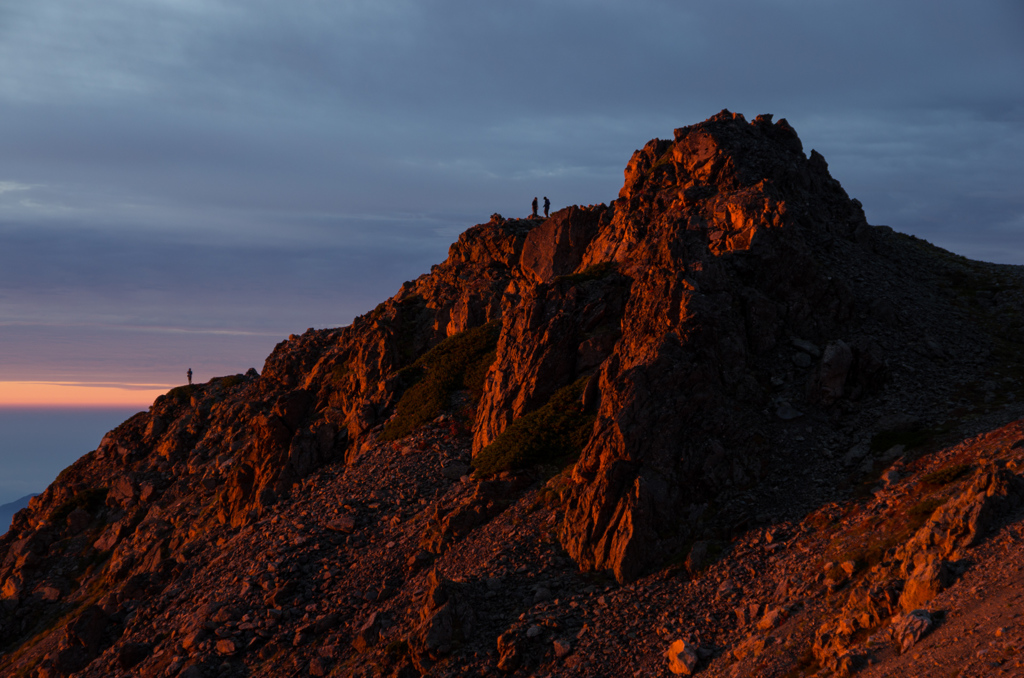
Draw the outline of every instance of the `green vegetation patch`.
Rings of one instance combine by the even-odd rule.
[[[394,334],[401,364],[406,364],[415,357],[417,344],[416,339],[417,331],[421,325],[420,319],[425,306],[425,302],[422,296],[417,294],[405,298],[397,302],[396,307],[398,323]]]
[[[577,273],[560,276],[556,278],[556,282],[567,282],[574,285],[578,285],[591,280],[601,279],[617,271],[617,263],[613,261],[606,261],[589,266],[584,271]]]
[[[478,475],[488,475],[507,470],[526,468],[542,462],[559,462],[579,454],[587,440],[595,417],[585,412],[580,402],[581,395],[589,377],[584,377],[557,391],[545,405],[517,419],[489,445],[483,449],[473,462]]]
[[[535,502],[532,509],[537,509],[543,506],[549,509],[556,510],[561,508],[570,487],[570,480],[572,469],[572,465],[568,465],[559,472],[552,476],[539,491]]]
[[[834,551],[834,557],[837,562],[853,561],[855,565],[855,574],[882,562],[889,549],[899,546],[902,542],[900,538],[888,535],[880,539],[873,541],[865,541],[864,545],[841,551]],[[841,568],[837,567],[832,577],[837,577]]]
[[[419,358],[416,362],[400,371],[398,376],[406,389],[396,407],[397,415],[385,425],[382,436],[386,440],[394,440],[402,437],[436,417],[448,408],[451,396],[456,390],[467,389],[477,398],[480,394],[487,371],[495,359],[497,342],[500,327],[496,321],[449,337]]]
[[[660,156],[653,162],[651,167],[647,174],[650,176],[654,176],[657,172],[667,171],[668,166],[674,166],[674,146],[670,145],[667,151]]]
[[[48,520],[51,524],[57,524],[63,522],[71,512],[77,508],[82,508],[91,514],[103,506],[108,491],[106,487],[87,489],[77,493],[72,497],[64,502],[50,513]]]
[[[945,500],[935,497],[929,497],[920,501],[913,506],[909,508],[907,513],[910,518],[910,529],[914,532],[925,524],[938,508],[944,504]]]
[[[888,516],[876,516],[861,522],[859,526],[847,531],[845,535],[835,535],[831,546],[827,552],[832,560],[840,562],[851,560],[857,564],[857,571],[873,566],[883,561],[888,551],[905,543],[929,520],[936,510],[946,502],[949,497],[929,496],[919,501],[904,512],[898,512]]]

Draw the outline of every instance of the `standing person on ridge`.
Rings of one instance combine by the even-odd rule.
[[[532,202],[532,217],[538,217],[538,200],[535,196]]]
[[[543,203],[544,209],[544,214],[545,218],[549,218],[550,201],[545,195]]]
[[[192,383],[192,377],[193,373],[190,367],[187,372],[187,374],[188,384],[191,385]]]

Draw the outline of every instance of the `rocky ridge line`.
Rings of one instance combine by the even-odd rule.
[[[566,208],[546,220],[493,218],[461,235],[445,261],[345,329],[308,331],[278,344],[263,369],[174,390],[113,431],[17,516],[0,545],[0,669],[35,676],[373,675],[612,674],[701,671],[724,675],[849,672],[886,657],[888,642],[908,647],[945,622],[926,608],[970,576],[992,530],[1012,531],[1020,505],[1017,428],[997,428],[1020,416],[1023,283],[1019,268],[970,262],[884,227],[870,227],[815,151],[808,158],[788,123],[724,113],[646,145],[629,160],[620,197],[609,205]],[[471,471],[530,419],[576,423],[581,445],[546,458],[523,457],[493,476]],[[880,532],[885,548],[834,554],[847,525],[864,524]],[[918,532],[904,535],[892,526],[911,508],[923,521]],[[581,396],[568,410],[551,411],[570,387]],[[937,494],[923,480],[931,472],[951,475]],[[934,465],[956,452],[962,474]],[[957,448],[948,445],[987,430],[994,434]],[[871,503],[854,496],[872,486]],[[775,563],[767,581],[754,576]]]

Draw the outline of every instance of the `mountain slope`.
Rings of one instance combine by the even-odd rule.
[[[15,513],[22,509],[27,508],[29,500],[36,495],[27,495],[3,505],[0,505],[0,524],[5,525],[9,525]]]
[[[908,663],[888,648],[936,627],[934,639],[980,609],[957,592],[993,557],[1019,562],[1021,428],[1024,327],[1022,270],[966,260],[885,227],[870,227],[815,151],[808,158],[789,124],[723,112],[634,153],[619,198],[608,205],[567,208],[544,220],[492,218],[462,234],[443,262],[345,329],[308,331],[278,344],[263,369],[174,390],[109,434],[20,513],[0,543],[0,669],[14,676],[483,675],[491,671],[597,676],[666,673],[695,667],[712,675],[776,675],[855,670],[873,660]],[[1016,631],[1004,629],[1000,647],[1011,647]]]

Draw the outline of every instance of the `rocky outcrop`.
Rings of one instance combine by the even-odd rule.
[[[944,623],[933,602],[956,593],[988,535],[1024,507],[1018,432],[1001,429],[982,463],[974,446],[944,468],[925,470],[934,447],[971,411],[996,426],[1020,408],[1017,315],[1024,300],[1024,276],[1014,269],[970,262],[865,221],[864,214],[785,121],[723,112],[634,153],[618,198],[609,204],[566,208],[545,219],[491,219],[464,232],[442,262],[347,327],[292,334],[255,370],[175,389],[115,429],[18,514],[0,544],[0,670],[40,676],[389,675],[524,673],[589,676],[663,672],[720,675],[798,675],[812,663],[847,674],[890,652],[928,644]]]
[[[495,362],[489,371],[474,425],[474,452],[480,452],[515,420],[546,402],[555,391],[582,376],[593,373],[607,358],[621,335],[620,322],[629,295],[629,280],[609,266],[595,271],[537,284],[519,296],[506,298],[503,308],[503,326],[499,338]]]
[[[699,657],[696,649],[692,643],[688,643],[683,640],[676,640],[670,646],[666,653],[668,658],[669,670],[676,675],[692,675],[696,672],[699,662]]]
[[[459,591],[459,587],[453,582],[446,580],[435,571],[430,571],[427,580],[428,587],[420,613],[421,623],[416,633],[414,648],[420,655],[420,663],[428,667],[431,662],[449,653],[471,633],[474,620],[474,611]]]
[[[728,485],[749,483],[757,479],[763,448],[756,433],[767,396],[756,366],[790,335],[818,338],[842,335],[850,309],[844,285],[831,279],[816,252],[825,244],[845,240],[865,225],[862,212],[828,174],[824,161],[816,154],[806,158],[792,129],[783,121],[773,124],[769,115],[748,124],[739,116],[723,113],[701,125],[677,130],[674,141],[651,142],[630,161],[621,195],[626,202],[590,244],[585,263],[608,255],[633,282],[621,326],[623,335],[600,369],[601,405],[593,435],[573,473],[574,484],[562,532],[565,546],[583,566],[614,571],[619,580],[633,579],[663,553],[675,551],[690,534],[690,526],[678,519]],[[830,349],[823,358],[824,388],[841,396],[850,362]]]
[[[440,554],[453,543],[461,540],[475,528],[484,524],[503,511],[514,500],[516,487],[511,481],[498,479],[478,483],[473,493],[443,515],[438,512],[422,539],[421,546],[429,552]]]
[[[927,610],[918,609],[907,614],[894,617],[891,624],[892,639],[901,652],[906,652],[934,627],[934,622]]]
[[[900,561],[902,574],[909,575],[916,570],[937,560],[956,561],[964,557],[965,550],[975,545],[999,520],[1024,502],[1024,479],[1005,468],[990,467],[980,471],[969,485],[959,494],[941,505],[909,542],[897,551],[896,559]]]
[[[766,451],[764,407],[798,418],[803,413],[788,400],[771,403],[769,367],[792,337],[825,348],[808,378],[808,406],[828,407],[862,389],[874,374],[868,348],[846,340],[853,301],[846,282],[829,274],[828,252],[845,252],[867,228],[860,205],[846,196],[818,154],[807,157],[789,124],[764,115],[751,122],[725,111],[702,124],[677,130],[672,141],[653,140],[630,160],[621,197],[610,205],[567,208],[544,220],[493,219],[460,235],[445,261],[347,328],[296,335],[276,347],[259,376],[255,372],[177,392],[102,446],[96,455],[125,461],[131,486],[112,486],[111,500],[127,512],[147,493],[165,492],[187,464],[195,485],[217,496],[216,520],[236,528],[254,522],[314,470],[338,458],[356,464],[374,430],[387,421],[408,385],[407,368],[439,341],[492,321],[500,324],[497,347],[473,414],[474,453],[480,453],[514,422],[543,406],[561,388],[587,377],[586,404],[598,416],[573,475],[560,535],[563,544],[584,569],[611,569],[620,581],[630,580],[693,537],[692,527],[678,517],[692,514],[723,488],[750,485],[760,475]],[[139,472],[154,452],[166,467]]]
[[[952,583],[956,577],[956,562],[965,558],[966,550],[975,545],[999,520],[1024,503],[1024,479],[1006,469],[991,467],[980,472],[965,490],[939,507],[912,539],[898,549],[895,556],[900,563],[900,574],[907,579],[899,602],[906,613],[922,607]]]

